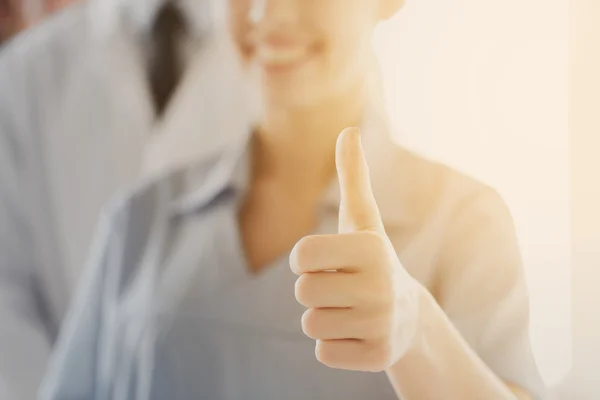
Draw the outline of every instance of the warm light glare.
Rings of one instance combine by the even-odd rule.
[[[401,143],[429,157],[440,160],[489,184],[498,190],[508,204],[514,217],[525,263],[532,308],[531,331],[535,354],[545,379],[550,386],[558,384],[571,367],[571,317],[570,291],[571,271],[568,121],[568,0],[549,1],[542,0],[489,2],[477,0],[409,0],[401,13],[378,30],[375,42],[386,82],[389,108]]]

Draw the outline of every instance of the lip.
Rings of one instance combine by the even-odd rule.
[[[273,77],[285,75],[295,72],[308,62],[309,58],[305,58],[307,59],[300,60],[294,63],[284,64],[270,64],[260,63],[261,67],[266,74]]]
[[[262,44],[274,48],[282,48],[299,47],[305,45],[306,41],[301,40],[293,37],[280,34],[271,34],[263,37],[256,41],[255,40],[255,44]]]
[[[314,46],[312,38],[290,28],[286,30],[281,29],[268,31],[262,31],[257,30],[250,33],[248,43],[248,54],[261,69],[268,75],[279,75],[292,73],[300,68],[315,56],[316,47]]]
[[[299,69],[304,65],[311,59],[310,54],[292,61],[282,62],[272,62],[261,60],[257,60],[259,64],[266,73],[270,75],[275,75],[288,74],[293,72]]]
[[[254,57],[256,62],[263,68],[266,73],[276,75],[293,72],[309,61],[314,55],[314,49],[305,44],[299,44],[298,42],[280,38],[261,41],[255,44],[254,49]]]

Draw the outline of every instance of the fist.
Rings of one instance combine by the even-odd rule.
[[[307,308],[301,322],[304,333],[316,341],[316,357],[322,363],[333,368],[376,372],[385,370],[397,362],[411,347],[415,340],[418,331],[419,299],[423,289],[403,268],[385,231],[371,188],[368,170],[357,129],[347,129],[339,136],[336,152],[336,162],[341,193],[338,234],[310,236],[301,239],[294,248],[290,257],[291,270],[299,276],[296,283],[295,293],[297,301]]]

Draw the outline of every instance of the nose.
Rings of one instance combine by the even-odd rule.
[[[251,5],[248,17],[252,23],[257,24],[272,23],[279,24],[283,24],[295,21],[298,16],[298,3],[305,0],[251,0]]]

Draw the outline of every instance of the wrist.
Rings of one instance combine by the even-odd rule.
[[[401,376],[405,374],[414,375],[415,371],[429,369],[433,365],[439,364],[435,360],[435,349],[437,341],[436,336],[444,329],[440,329],[440,312],[442,312],[436,301],[426,288],[422,287],[418,293],[418,313],[417,322],[413,339],[410,345],[399,359],[393,365],[388,368],[386,372],[390,378],[395,377],[392,381],[396,380]]]
[[[426,288],[421,287],[418,293],[418,308],[417,325],[415,331],[414,337],[411,344],[404,355],[398,362],[399,363],[408,357],[424,356],[428,354],[433,341],[433,336],[440,332],[438,328],[440,317],[440,309],[435,299]]]
[[[399,397],[408,399],[457,398],[514,399],[514,395],[502,381],[492,373],[465,341],[430,293],[423,289],[419,299],[418,321],[414,339],[405,353],[396,363],[386,370],[387,376]]]

